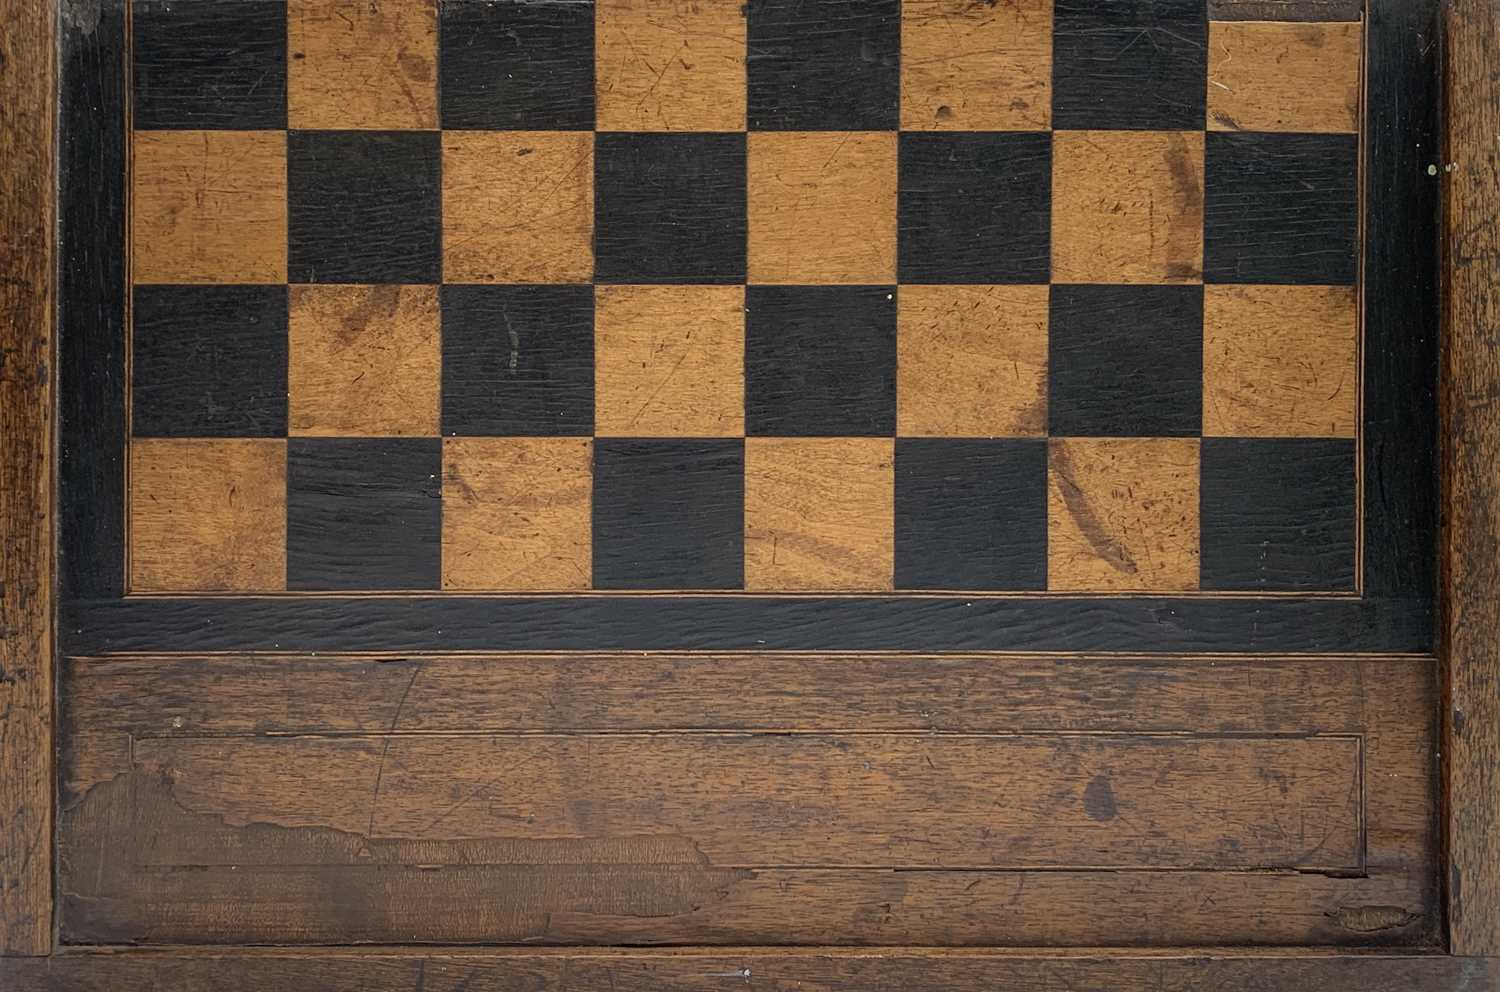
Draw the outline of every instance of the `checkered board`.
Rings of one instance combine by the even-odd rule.
[[[608,591],[1083,593],[1355,592],[1359,509],[1358,136],[1362,24],[1248,21],[1235,0],[1120,0],[134,0],[132,66],[129,585],[133,592],[442,590],[510,593]]]

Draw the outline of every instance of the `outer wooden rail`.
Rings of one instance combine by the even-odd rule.
[[[1443,379],[1445,387],[1447,619],[1445,650],[1448,686],[1446,766],[1449,922],[1453,954],[1500,956],[1500,4],[1492,0],[1456,0],[1447,12],[1446,45],[1447,176],[1445,209],[1446,345]]]
[[[51,0],[0,0],[0,257],[0,954],[47,954],[52,939],[52,791],[51,488],[53,216],[54,192],[55,8]]]

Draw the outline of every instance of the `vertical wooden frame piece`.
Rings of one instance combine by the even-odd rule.
[[[52,710],[53,706],[51,484],[53,240],[54,5],[44,0],[0,0],[0,205],[0,955],[45,955],[52,944]]]
[[[1494,0],[1453,0],[1446,13],[1446,150],[1438,168],[1446,170],[1445,232],[1446,338],[1443,367],[1446,527],[1442,545],[1446,574],[1445,646],[1447,698],[1445,728],[1448,910],[1451,954],[1469,956],[1500,956],[1500,404],[1500,268],[1500,75],[1500,4]]]

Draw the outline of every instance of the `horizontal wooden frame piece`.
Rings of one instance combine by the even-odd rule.
[[[1043,946],[1299,945],[1436,948],[1440,935],[1434,854],[1436,665],[1432,658],[1098,657],[753,653],[375,656],[189,655],[65,659],[59,919],[64,943],[337,943],[728,944]],[[904,810],[937,810],[936,794],[956,805],[903,832]]]
[[[877,990],[980,992],[1065,989],[1069,992],[1160,992],[1165,989],[1211,989],[1215,992],[1456,992],[1495,992],[1500,986],[1496,960],[1422,956],[1205,953],[1194,955],[1090,951],[1056,955],[971,951],[868,951],[759,949],[700,950],[538,951],[392,950],[295,952],[244,950],[227,952],[133,951],[108,953],[68,952],[49,959],[0,959],[0,985],[33,992],[142,992],[161,988],[214,989],[218,992],[306,989],[340,992],[503,992],[522,988],[542,992],[607,989],[617,992],[866,992]]]

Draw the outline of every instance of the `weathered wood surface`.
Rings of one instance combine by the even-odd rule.
[[[168,988],[250,992],[314,989],[326,992],[580,992],[603,989],[613,992],[889,992],[1054,992],[1162,992],[1166,990],[1210,990],[1225,992],[1495,992],[1500,983],[1493,960],[1439,956],[1167,955],[1083,954],[1053,957],[985,952],[841,952],[765,949],[752,951],[480,952],[330,952],[242,951],[230,954],[153,952],[81,953],[44,960],[0,960],[0,982],[35,992],[139,992]]]
[[[1445,245],[1447,269],[1447,349],[1445,361],[1447,528],[1444,552],[1448,578],[1446,632],[1449,696],[1446,718],[1449,876],[1447,881],[1451,947],[1456,954],[1500,955],[1500,647],[1500,409],[1495,402],[1500,383],[1500,117],[1500,5],[1490,0],[1458,0],[1449,8],[1447,24],[1447,188]]]
[[[52,264],[54,40],[53,5],[32,0],[0,0],[0,227],[0,954],[45,954],[51,946],[52,740],[52,549],[51,528]]]
[[[970,945],[1431,945],[1437,938],[1433,852],[1435,671],[1430,659],[1061,659],[1009,656],[619,655],[424,657],[204,656],[67,660],[61,871],[63,936],[70,942],[454,942]]]
[[[1364,0],[1208,0],[1209,18],[1216,20],[1284,21],[1358,21],[1364,10]]]

